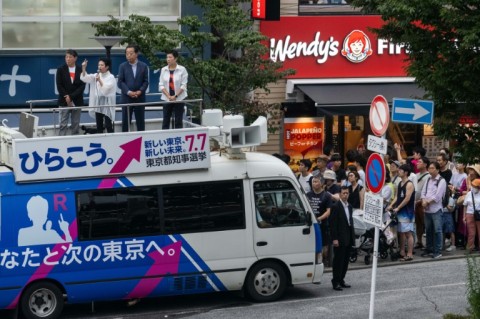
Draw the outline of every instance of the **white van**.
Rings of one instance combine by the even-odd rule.
[[[0,307],[4,309],[20,308],[26,318],[59,318],[65,303],[76,303],[224,291],[242,290],[255,301],[272,301],[281,297],[289,285],[319,283],[323,272],[323,264],[315,258],[321,247],[321,234],[308,202],[290,168],[277,158],[266,154],[221,149],[213,152],[209,151],[210,129],[203,127],[169,130],[60,137],[26,138],[16,130],[0,127],[0,262]],[[248,141],[257,131],[231,129],[223,141]]]

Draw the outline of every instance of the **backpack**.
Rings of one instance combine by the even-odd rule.
[[[451,195],[451,191],[447,183],[446,185],[446,189],[444,194],[442,198],[442,208],[446,208],[448,205],[449,199],[452,194]],[[436,183],[437,188],[440,181],[445,178],[440,176]],[[428,185],[430,178],[426,181],[425,192],[428,188]],[[446,183],[446,180],[445,181]]]

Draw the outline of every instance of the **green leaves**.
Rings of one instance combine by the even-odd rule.
[[[480,148],[476,139],[465,139],[465,133],[469,136],[477,136],[480,132],[478,125],[468,128],[458,126],[458,119],[462,115],[480,116],[480,91],[478,87],[480,80],[480,13],[478,9],[479,1],[475,0],[350,0],[352,5],[362,8],[364,12],[380,14],[385,22],[384,26],[376,31],[380,37],[390,39],[398,43],[406,43],[410,51],[409,55],[410,65],[407,73],[415,78],[419,85],[428,92],[426,98],[435,100],[435,134],[454,142],[454,151],[461,153],[463,163],[471,163],[480,162]]]
[[[199,97],[204,98],[204,106],[219,108],[226,112],[252,114],[252,109],[259,109],[259,106],[251,101],[248,93],[255,89],[261,88],[266,89],[268,84],[276,81],[288,74],[293,74],[293,70],[280,71],[282,64],[273,62],[267,58],[268,48],[260,42],[266,39],[261,33],[253,29],[253,24],[248,11],[242,9],[242,4],[249,4],[249,1],[199,0],[192,1],[204,10],[202,17],[192,16],[184,16],[177,21],[182,30],[169,30],[161,25],[154,25],[147,16],[130,15],[128,20],[120,21],[111,16],[109,22],[93,24],[97,31],[97,35],[120,35],[126,38],[122,43],[136,43],[149,61],[152,67],[156,69],[160,68],[166,63],[157,57],[158,53],[181,46],[183,52],[187,52],[188,57],[182,57],[180,63],[186,67],[190,75],[189,84],[189,96],[195,98]],[[211,51],[211,59],[207,59],[206,52]],[[262,112],[269,108],[262,107]]]

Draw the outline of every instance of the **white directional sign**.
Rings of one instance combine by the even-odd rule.
[[[387,153],[387,149],[388,143],[387,139],[382,138],[371,135],[368,135],[367,145],[367,149],[370,151],[385,154]]]
[[[392,109],[392,121],[397,122],[409,123],[416,124],[432,124],[433,118],[434,105],[433,101],[423,100],[415,100],[409,99],[393,98]]]
[[[383,197],[379,195],[376,195],[370,192],[365,192],[364,203],[364,213],[363,220],[367,223],[371,224],[378,227],[382,227],[383,221],[382,222],[383,212]]]

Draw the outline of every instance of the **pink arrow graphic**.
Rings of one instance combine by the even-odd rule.
[[[164,277],[158,277],[161,275],[174,274],[178,273],[180,255],[181,253],[181,242],[177,242],[161,248],[163,253],[156,250],[148,255],[154,260],[154,263],[144,276],[145,278],[139,281],[139,282],[134,288],[124,299],[144,298],[151,294],[154,289],[160,284]]]
[[[109,173],[112,174],[123,173],[128,167],[133,160],[140,162],[140,157],[142,141],[142,137],[137,138],[120,146],[125,152],[122,154]],[[115,184],[118,178],[107,178],[102,180],[99,186],[99,189],[104,188],[112,188]]]
[[[140,157],[142,137],[136,139],[119,146],[125,151],[111,170],[110,173],[123,173],[134,159],[138,162],[140,161]]]

